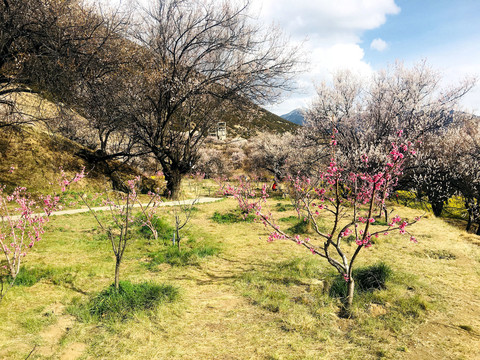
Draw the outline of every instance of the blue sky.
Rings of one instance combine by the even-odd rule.
[[[408,0],[397,0],[396,4],[401,8],[399,14],[387,16],[387,22],[374,30],[366,31],[362,39],[362,46],[365,51],[365,60],[374,66],[381,66],[386,62],[391,62],[398,58],[402,58],[407,61],[416,60],[420,57],[426,57],[430,54],[435,54],[460,48],[462,44],[467,46],[476,42],[475,46],[480,47],[480,1],[476,0],[445,1],[433,0]],[[371,41],[379,37],[388,43],[388,48],[382,52],[370,48]]]
[[[424,59],[432,68],[440,72],[444,85],[453,84],[466,76],[480,76],[480,0],[474,0],[295,0],[253,0],[254,7],[258,7],[261,20],[274,22],[291,36],[293,43],[308,39],[305,45],[310,56],[311,65],[308,72],[299,77],[299,91],[289,95],[282,103],[266,107],[279,115],[298,107],[308,106],[315,93],[313,82],[330,81],[332,73],[339,69],[348,68],[367,77],[374,71],[385,68],[398,60],[403,61],[408,67]],[[480,114],[480,89],[477,85],[464,99],[461,104],[465,110]]]

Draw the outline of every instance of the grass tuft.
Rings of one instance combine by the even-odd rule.
[[[445,260],[454,260],[456,259],[456,255],[447,250],[425,250],[422,252],[416,252],[415,254],[420,257],[424,257],[432,259]]]
[[[284,204],[279,202],[279,203],[276,204],[275,209],[276,211],[281,212],[285,212],[291,210],[293,210],[295,207],[291,204]]]
[[[230,211],[226,213],[222,214],[217,211],[216,210],[211,219],[215,222],[221,224],[228,224],[244,222],[252,222],[255,218],[254,214],[249,214],[245,216],[245,214],[243,214],[238,210],[233,210],[235,211]]]
[[[75,276],[70,272],[68,268],[40,267],[31,268],[27,268],[22,266],[14,282],[14,286],[19,286],[30,287],[42,280],[48,280],[56,285],[71,284],[73,281]],[[12,281],[12,277],[9,275],[2,279],[4,283],[9,283]]]
[[[147,267],[151,270],[155,270],[158,265],[163,264],[167,264],[175,266],[198,265],[200,259],[215,255],[220,251],[217,247],[205,243],[199,244],[194,243],[193,247],[188,248],[184,247],[183,249],[179,250],[177,246],[170,245],[163,248],[156,252],[150,254],[151,261],[148,263]]]
[[[367,292],[377,290],[381,290],[386,288],[386,282],[392,274],[391,268],[383,262],[369,266],[358,268],[353,270],[353,278],[355,282],[355,292]],[[330,287],[330,291],[329,292],[332,297],[346,297],[348,292],[347,283],[342,276],[337,275]]]
[[[158,239],[164,243],[168,242],[173,237],[173,233],[175,230],[175,228],[169,224],[166,220],[158,216],[154,216],[152,220],[152,224],[157,231],[158,235]],[[153,234],[149,227],[144,225],[139,227],[139,234],[148,239],[153,239]],[[145,217],[143,214],[138,218],[141,222]]]
[[[105,320],[109,321],[122,320],[127,318],[139,311],[151,310],[160,304],[166,302],[172,302],[178,298],[179,292],[177,288],[170,285],[161,285],[148,282],[137,284],[133,284],[128,281],[121,281],[117,291],[113,284],[94,297],[85,304],[74,303],[69,309],[70,313],[83,322],[87,322]]]

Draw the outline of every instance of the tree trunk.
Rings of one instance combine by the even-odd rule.
[[[178,250],[180,253],[180,239],[178,227],[177,226],[176,230],[177,242]]]
[[[343,307],[341,311],[340,316],[344,318],[350,318],[352,315],[352,308],[354,295],[354,291],[355,283],[353,278],[350,278],[347,283],[348,288],[347,297],[344,302]]]
[[[479,215],[480,207],[480,198],[478,198],[476,199],[476,203],[477,204],[473,205],[472,214],[473,212],[473,218],[477,217],[477,223],[478,225],[476,235],[479,235],[480,237],[480,213]]]
[[[474,218],[473,209],[469,206],[471,205],[467,205],[468,218],[466,228],[466,232],[469,232],[471,229],[473,222]]]
[[[178,199],[178,198],[180,194],[180,189],[181,185],[182,175],[179,170],[175,170],[168,172],[164,172],[165,178],[166,182],[167,181],[165,193],[164,195],[168,198],[174,200]]]
[[[436,217],[440,217],[443,210],[444,204],[444,202],[442,201],[431,201],[431,205],[433,212]]]
[[[118,290],[119,288],[119,276],[121,260],[118,258],[116,259],[115,272],[115,289]]]
[[[348,281],[348,291],[346,305],[347,310],[350,311],[353,303],[354,291],[355,283],[353,278],[350,278]]]

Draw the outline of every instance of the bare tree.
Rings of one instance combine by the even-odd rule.
[[[277,99],[281,90],[288,89],[297,57],[296,51],[286,46],[286,40],[276,31],[262,29],[254,25],[248,14],[248,4],[236,6],[226,2],[219,4],[205,0],[162,0],[155,3],[151,10],[145,12],[143,27],[136,31],[135,40],[146,48],[139,90],[132,99],[138,106],[133,123],[142,144],[153,153],[162,167],[167,181],[167,192],[173,198],[178,197],[182,175],[187,174],[198,159],[197,151],[212,124],[220,119],[229,102],[245,103],[248,99],[258,104]]]
[[[259,134],[250,141],[248,148],[248,159],[247,163],[250,171],[257,173],[264,169],[272,175],[277,183],[283,181],[289,175],[296,175],[315,176],[321,164],[321,160],[325,158],[329,153],[327,149],[316,142],[312,142],[312,138],[302,131],[298,134],[285,133],[283,134],[273,134],[267,133]]]

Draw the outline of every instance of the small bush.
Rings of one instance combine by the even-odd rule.
[[[384,263],[379,263],[374,265],[360,268],[354,269],[352,275],[355,282],[355,292],[366,292],[384,289],[386,288],[386,281],[390,278],[392,271],[390,267]],[[335,297],[346,297],[348,292],[347,283],[344,278],[338,275],[334,279],[330,287],[330,296]]]
[[[216,210],[211,219],[215,222],[221,224],[227,224],[243,222],[253,222],[253,221],[255,217],[252,213],[246,216],[239,211],[231,211],[227,213],[223,214],[218,213]]]
[[[164,263],[174,266],[182,266],[198,264],[199,260],[206,257],[215,255],[219,252],[219,248],[206,244],[199,245],[195,244],[190,248],[186,248],[179,250],[177,246],[170,245],[154,253],[150,254],[151,260],[148,264],[149,269],[152,270],[157,266]]]
[[[85,321],[94,320],[98,321],[102,319],[107,320],[121,320],[127,318],[137,311],[152,310],[161,303],[175,301],[178,297],[178,289],[170,285],[161,285],[148,282],[137,284],[133,284],[128,281],[121,281],[117,291],[113,284],[90,300],[85,304],[76,304],[68,309],[72,314],[77,316],[80,320]]]

